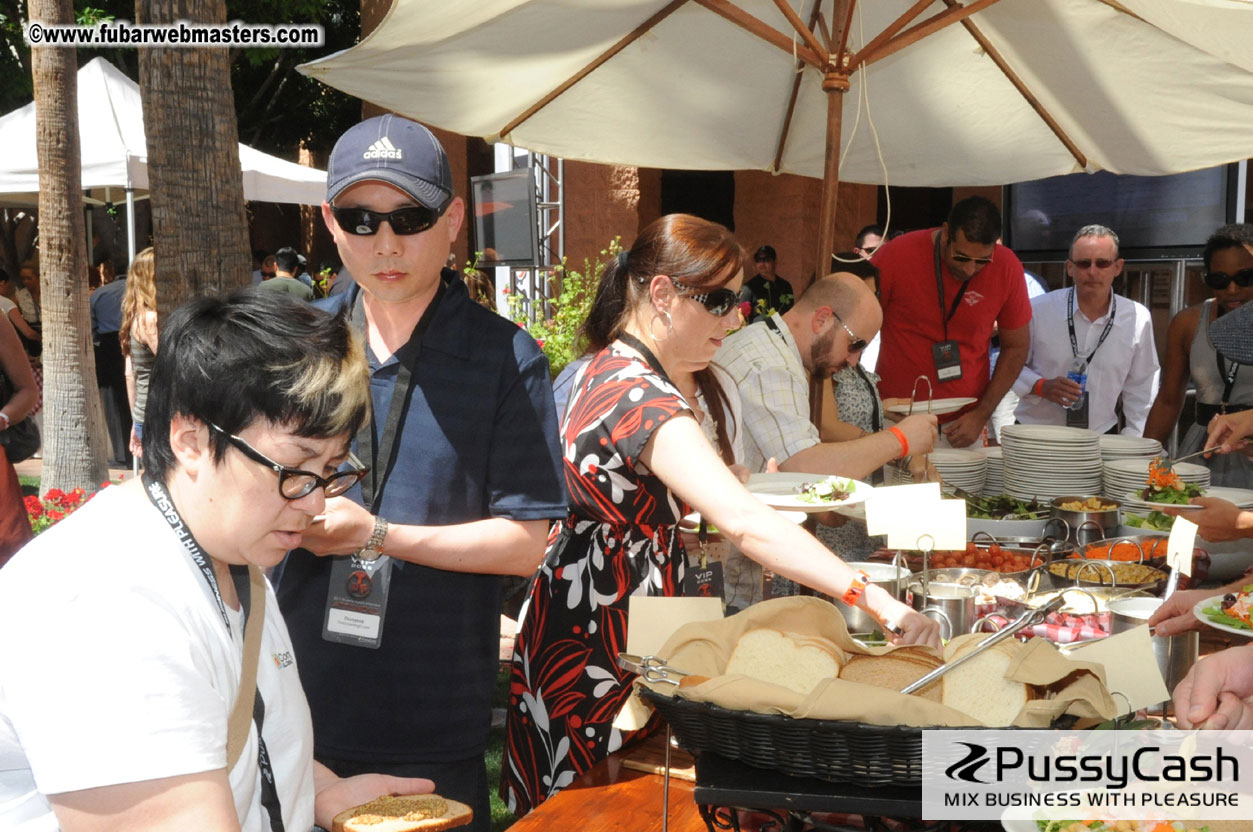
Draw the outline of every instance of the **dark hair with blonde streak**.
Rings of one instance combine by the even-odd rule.
[[[722,225],[687,214],[670,214],[650,223],[639,235],[629,250],[609,263],[602,277],[590,312],[581,332],[588,351],[599,352],[620,335],[633,312],[649,303],[649,284],[654,275],[665,275],[690,287],[717,288],[731,280],[746,265],[745,253],[730,231]],[[693,374],[717,427],[719,452],[728,464],[733,462],[727,424],[730,407],[725,394],[707,367]]]
[[[137,253],[127,272],[126,286],[122,307],[122,320],[119,336],[122,352],[125,357],[130,357],[130,348],[131,332],[134,322],[146,312],[156,310],[155,266],[153,247],[148,247]]]

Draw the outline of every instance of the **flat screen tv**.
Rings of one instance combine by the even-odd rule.
[[[1239,208],[1243,198],[1244,162],[1185,173],[1154,177],[1110,174],[1106,172],[1072,174],[1005,186],[1004,196],[1006,243],[1023,261],[1064,261],[1074,233],[1086,224],[1102,224],[1119,234],[1121,254],[1128,259],[1187,258],[1198,257],[1206,239],[1221,225],[1243,219]]]
[[[471,203],[474,237],[474,251],[483,253],[478,263],[481,267],[533,265],[538,261],[537,206],[533,171],[530,167],[507,172],[471,177]]]

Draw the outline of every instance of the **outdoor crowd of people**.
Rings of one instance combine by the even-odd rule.
[[[1071,285],[1034,296],[1021,262],[1001,241],[1000,211],[981,196],[958,201],[942,226],[892,236],[868,226],[826,277],[784,280],[768,244],[748,258],[727,228],[689,215],[661,216],[607,265],[583,330],[588,354],[561,376],[558,406],[544,353],[527,332],[474,300],[448,258],[467,215],[442,146],[421,124],[388,114],[351,127],[332,150],[322,216],[341,257],[311,277],[295,249],[256,253],[255,287],[221,298],[195,298],[158,323],[151,248],[136,256],[122,291],[109,275],[92,297],[94,333],[118,348],[130,433],[123,443],[144,461],[144,476],[104,493],[25,547],[0,570],[0,631],[25,635],[0,641],[0,827],[23,829],[309,829],[381,793],[438,792],[474,807],[473,830],[491,829],[485,758],[497,672],[502,575],[530,578],[511,663],[501,795],[521,816],[634,738],[613,724],[635,677],[615,662],[626,641],[628,598],[694,592],[679,520],[695,510],[731,543],[723,586],[732,611],[762,600],[767,571],[778,595],[802,585],[865,610],[897,643],[940,645],[939,627],[848,566],[875,543],[837,528],[824,543],[754,498],[744,485],[750,473],[775,470],[872,478],[889,462],[906,459],[916,480],[936,478],[924,457],[936,446],[970,447],[996,440],[994,413],[1014,395],[1013,420],[1163,437],[1177,422],[1188,377],[1199,387],[1198,433],[1237,448],[1252,426],[1253,380],[1239,376],[1253,351],[1253,226],[1222,227],[1205,246],[1206,281],[1217,296],[1171,322],[1162,387],[1148,309],[1113,290],[1123,267],[1117,233],[1099,224],[1077,229],[1065,264]],[[1175,695],[1188,722],[1215,726],[1253,726],[1253,658],[1245,647],[1203,661]],[[0,329],[0,357],[14,394],[0,409],[4,428],[27,418],[38,397],[16,320]],[[921,375],[933,398],[971,398],[957,413],[890,418],[889,407],[914,395]],[[1207,536],[1253,534],[1253,514],[1210,500],[1198,517]],[[1183,599],[1160,611],[1158,633],[1197,625]],[[1226,483],[1250,484],[1244,462],[1218,465]],[[876,338],[881,346],[874,367],[859,361]]]

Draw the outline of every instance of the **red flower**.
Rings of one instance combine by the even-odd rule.
[[[48,516],[54,523],[61,520],[65,517],[64,513],[60,511],[55,509],[48,510]]]
[[[544,348],[545,343],[543,339],[536,339],[536,341],[541,350]]]
[[[44,499],[49,501],[58,502],[64,498],[65,494],[59,489],[54,488],[48,490],[44,495]]]
[[[34,495],[24,497],[25,506],[29,516],[33,518],[38,518],[42,516],[44,512],[43,506],[39,499]]]

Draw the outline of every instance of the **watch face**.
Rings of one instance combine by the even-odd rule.
[[[357,558],[363,561],[370,562],[378,559],[382,553],[377,550],[367,547],[360,550],[356,553]]]

